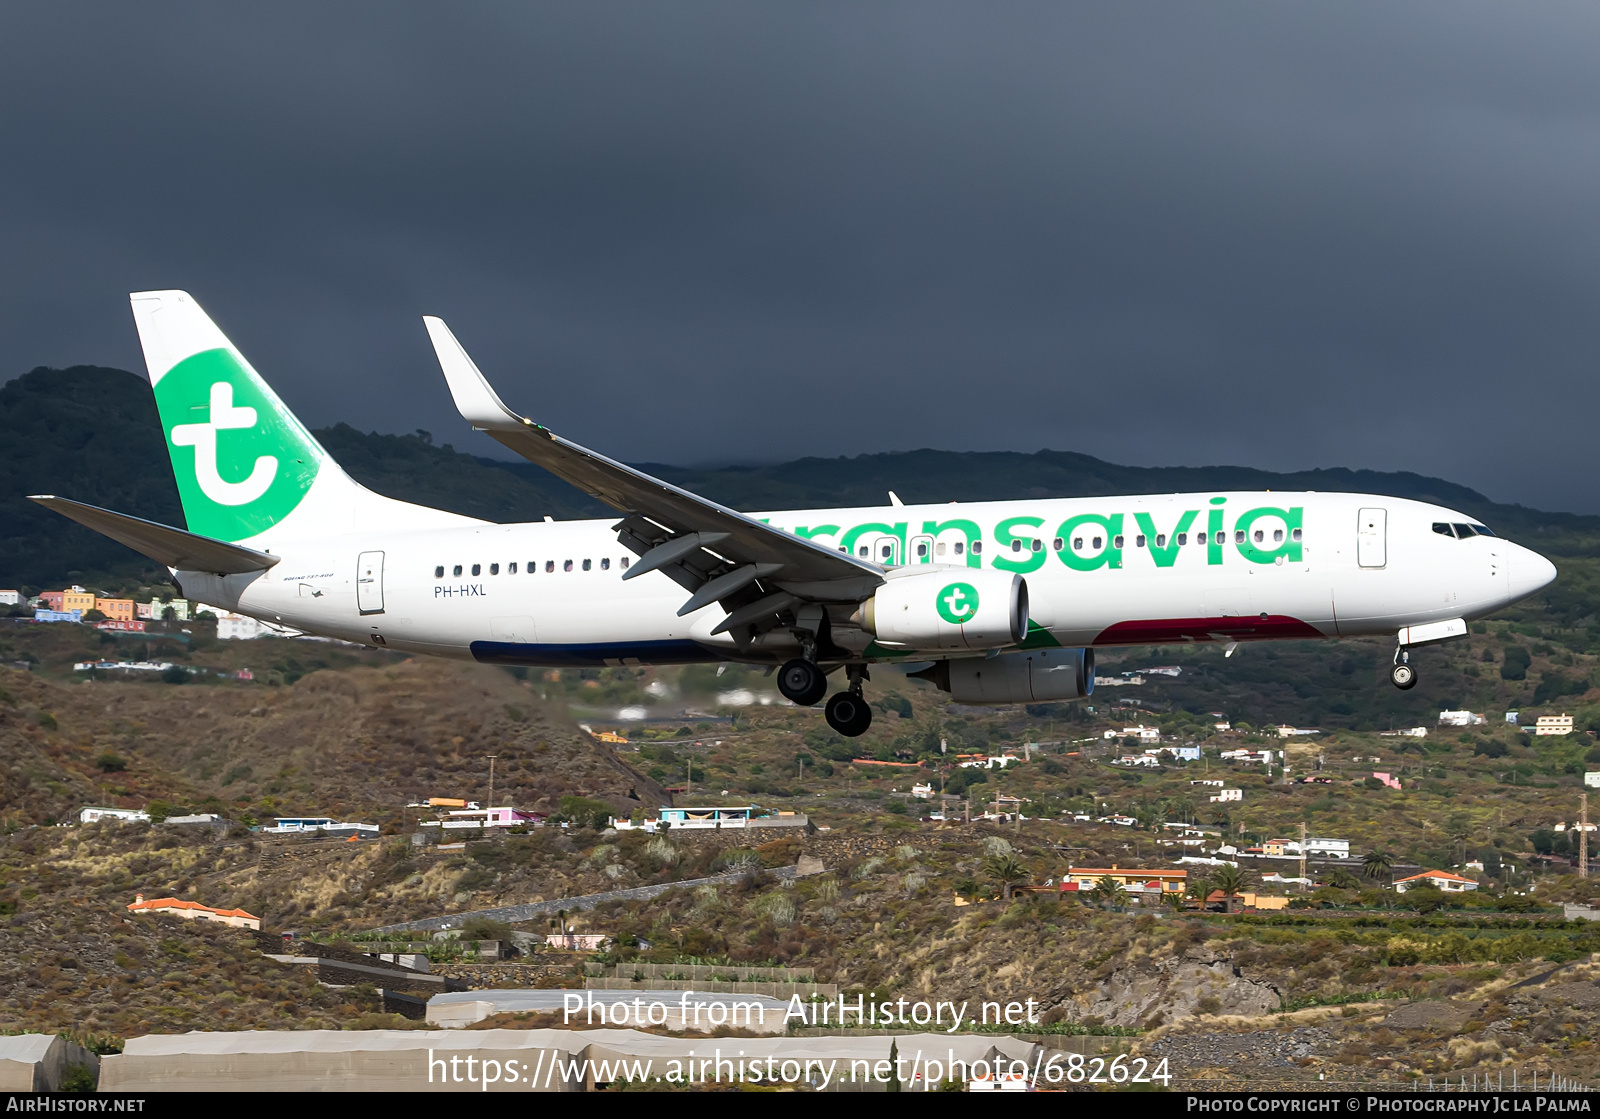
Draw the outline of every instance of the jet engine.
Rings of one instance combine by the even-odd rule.
[[[1014,652],[986,658],[964,658],[939,662],[911,676],[929,680],[959,703],[998,705],[1078,699],[1092,695],[1094,679],[1094,652],[1092,648],[1074,649],[1052,648]]]
[[[1014,645],[1025,637],[1028,619],[1028,591],[1021,575],[989,570],[946,568],[892,576],[858,610],[852,619],[884,645],[929,651],[986,650]]]

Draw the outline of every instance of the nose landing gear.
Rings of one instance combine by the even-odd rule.
[[[1391,671],[1391,681],[1395,687],[1401,690],[1409,690],[1417,684],[1417,674],[1415,670],[1409,663],[1409,651],[1403,646],[1396,650],[1394,662]]]
[[[859,737],[869,729],[872,721],[872,710],[863,697],[863,681],[868,677],[865,665],[847,665],[846,670],[849,682],[848,690],[837,693],[831,697],[825,710],[825,717],[830,727],[845,737]]]

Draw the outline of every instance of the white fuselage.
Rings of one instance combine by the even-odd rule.
[[[1393,634],[1402,627],[1483,616],[1547,585],[1556,572],[1543,556],[1505,540],[1471,531],[1472,517],[1417,501],[1357,494],[1235,492],[794,511],[755,515],[773,525],[884,565],[889,575],[938,563],[958,571],[975,566],[1021,573],[1028,583],[1032,635],[1052,645],[1090,646]],[[735,659],[771,661],[796,655],[794,635],[780,628],[740,647],[729,635],[710,632],[726,615],[716,603],[679,618],[689,593],[659,571],[624,581],[625,563],[637,560],[617,542],[613,519],[381,529],[350,536],[278,543],[282,561],[264,573],[223,577],[180,572],[187,595],[297,630],[414,652],[526,665],[648,664]],[[885,649],[847,621],[846,608],[834,615],[833,642],[867,660],[904,659],[907,651]]]

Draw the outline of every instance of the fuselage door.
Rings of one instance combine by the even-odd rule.
[[[1358,519],[1357,550],[1358,566],[1365,568],[1381,568],[1386,566],[1386,510],[1381,508],[1364,508],[1359,510]]]
[[[383,573],[384,551],[370,551],[361,553],[358,558],[357,596],[359,614],[364,615],[384,613]]]

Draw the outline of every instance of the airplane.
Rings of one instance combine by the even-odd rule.
[[[863,689],[872,665],[899,664],[962,703],[996,705],[1076,700],[1093,693],[1095,648],[1168,643],[1224,643],[1228,655],[1248,641],[1387,635],[1397,641],[1390,680],[1401,690],[1417,684],[1411,650],[1465,636],[1470,622],[1540,590],[1557,576],[1550,561],[1459,512],[1418,501],[1355,493],[1229,492],[907,505],[891,492],[888,506],[741,513],[573,443],[507,407],[442,320],[423,320],[457,409],[466,423],[617,511],[616,519],[497,524],[378,495],[357,483],[339,467],[188,293],[168,289],[129,296],[188,526],[182,530],[48,494],[31,498],[165,565],[185,596],[260,619],[271,626],[396,650],[511,666],[610,666],[729,662],[768,666],[783,696],[802,707],[821,702],[836,671],[845,678],[824,709],[828,724],[844,737],[864,734],[873,717]]]

